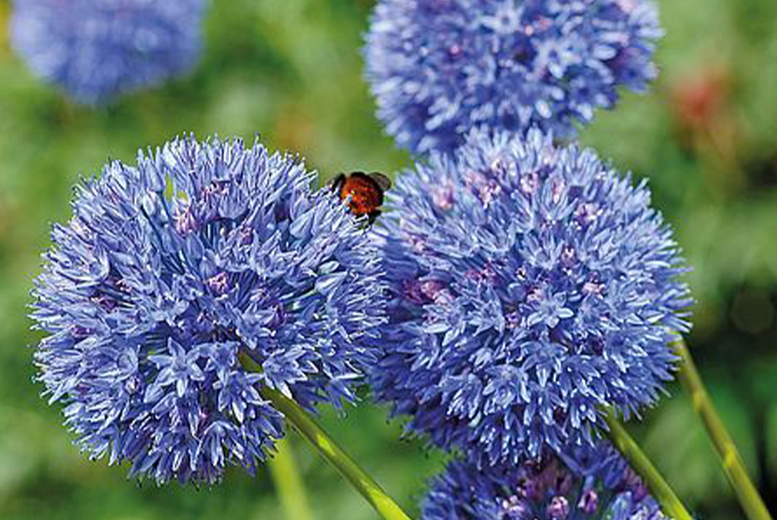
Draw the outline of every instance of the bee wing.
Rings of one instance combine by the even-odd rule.
[[[327,185],[331,187],[332,191],[336,192],[340,191],[346,179],[346,174],[340,173],[328,182]]]
[[[369,174],[369,178],[373,180],[383,191],[387,191],[391,188],[392,184],[391,180],[385,175],[379,172],[373,172]]]

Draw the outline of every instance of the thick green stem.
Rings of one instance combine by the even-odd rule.
[[[313,418],[294,401],[286,397],[279,392],[265,388],[262,392],[297,430],[301,434],[342,474],[385,520],[410,520],[410,518],[386,493],[375,480],[366,473],[321,427]]]
[[[375,480],[358,465],[326,432],[315,420],[312,416],[299,406],[296,402],[277,391],[269,388],[264,388],[261,393],[267,399],[272,402],[276,409],[282,413],[287,421],[343,475],[378,513],[385,520],[411,520],[409,516],[391,499]],[[261,366],[244,352],[240,352],[239,356],[240,362],[246,370],[254,372],[261,372]]]
[[[674,492],[639,446],[627,432],[615,416],[611,410],[606,410],[605,419],[609,428],[608,435],[611,441],[629,463],[631,467],[641,478],[666,515],[675,520],[693,520],[692,516],[683,505]]]
[[[313,520],[305,489],[297,468],[291,443],[285,439],[279,439],[276,443],[277,452],[269,462],[270,471],[287,520]]]
[[[681,341],[675,344],[675,348],[682,361],[679,374],[679,379],[692,399],[694,409],[700,418],[713,445],[720,459],[723,470],[735,492],[743,509],[749,520],[772,520],[771,516],[752,481],[749,477],[748,472],[740,455],[717,412],[705,388],[700,375],[685,343]]]

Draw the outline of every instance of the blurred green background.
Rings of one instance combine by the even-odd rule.
[[[134,95],[100,111],[77,106],[31,76],[9,49],[4,25],[10,10],[7,0],[0,2],[0,260],[0,519],[152,519],[217,518],[282,519],[268,472],[251,479],[241,470],[230,470],[221,486],[196,490],[173,485],[161,488],[126,480],[126,469],[86,460],[71,444],[73,437],[62,427],[58,407],[50,408],[38,395],[42,387],[32,382],[31,346],[38,338],[26,316],[32,277],[39,271],[39,254],[47,247],[50,223],[68,219],[71,190],[80,177],[96,174],[109,157],[133,162],[138,147],[155,146],[182,132],[252,138],[257,132],[271,146],[300,152],[326,178],[355,168],[393,172],[410,163],[407,155],[395,149],[373,116],[374,106],[361,76],[360,45],[372,2],[367,0],[214,0],[206,25],[207,50],[194,74],[157,89]],[[662,74],[649,95],[626,95],[616,112],[602,113],[582,137],[623,170],[651,180],[655,205],[666,213],[694,270],[689,276],[697,301],[690,345],[713,395],[772,511],[777,509],[777,0],[662,0],[662,19],[667,32],[656,57]],[[706,520],[742,519],[710,446],[677,384],[670,387],[671,396],[631,429],[682,497]],[[386,422],[385,410],[370,406],[349,410],[346,419],[324,412],[324,425],[413,513],[426,479],[441,468],[441,458],[420,443],[399,440],[400,425]],[[373,519],[377,516],[327,465],[316,457],[298,438],[292,438],[317,519]]]

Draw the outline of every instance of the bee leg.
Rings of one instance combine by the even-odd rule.
[[[383,213],[379,210],[375,210],[375,211],[369,213],[368,215],[368,219],[370,224],[373,224],[377,218]]]

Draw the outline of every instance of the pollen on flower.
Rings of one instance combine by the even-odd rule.
[[[559,495],[553,497],[547,507],[546,512],[547,515],[550,520],[565,520],[568,518],[570,510],[568,500],[563,496]]]
[[[229,278],[226,272],[223,271],[207,279],[206,280],[206,285],[213,291],[217,294],[222,295],[226,293],[228,289],[229,285]]]
[[[184,203],[183,207],[175,216],[175,228],[178,233],[185,236],[197,230],[198,225],[197,221],[192,212],[191,207],[188,203]]]
[[[435,188],[434,187],[433,193],[435,206],[442,211],[448,211],[452,209],[455,203],[455,196],[453,186],[449,183]]]

